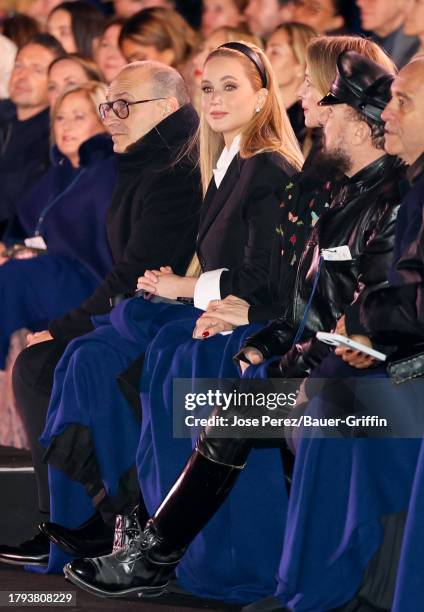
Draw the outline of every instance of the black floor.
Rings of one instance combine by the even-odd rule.
[[[76,607],[49,607],[43,609],[50,610],[98,611],[102,610],[117,611],[163,612],[172,612],[181,611],[194,612],[202,610],[239,610],[239,607],[222,604],[218,602],[208,602],[186,595],[182,595],[171,592],[158,598],[131,600],[114,600],[98,598],[75,587],[60,576],[30,574],[22,569],[0,564],[0,591],[47,591],[76,592]]]
[[[239,610],[239,606],[232,606],[214,601],[207,601],[184,594],[178,593],[173,589],[165,595],[158,598],[144,600],[112,600],[95,597],[69,584],[63,577],[55,575],[42,575],[26,572],[21,568],[0,564],[0,591],[76,591],[76,607],[44,607],[44,609],[58,610],[63,609],[91,611],[109,610],[119,612],[129,610],[160,612],[190,611],[203,610]],[[13,545],[33,535],[37,525],[44,517],[37,512],[36,490],[30,457],[27,452],[0,446],[0,543]],[[28,610],[28,607],[14,607],[15,610]]]

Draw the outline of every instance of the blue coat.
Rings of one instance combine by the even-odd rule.
[[[50,203],[54,205],[47,212],[39,230],[48,247],[48,253],[72,258],[86,266],[100,282],[111,268],[112,259],[106,233],[106,215],[116,183],[116,163],[110,138],[104,134],[99,134],[84,142],[80,149],[80,168],[73,168],[67,158],[54,146],[51,152],[51,167],[30,192],[18,205],[18,218],[27,236],[33,236],[43,211]]]
[[[102,134],[91,138],[83,144],[80,151],[81,167],[74,169],[55,147],[52,152],[52,166],[19,205],[19,220],[26,236],[33,236],[38,229],[48,248],[48,253],[32,259],[14,259],[0,266],[0,369],[4,368],[10,337],[13,332],[23,327],[33,330],[45,329],[50,319],[63,315],[90,295],[113,265],[106,234],[106,213],[111,200],[116,178],[116,168],[110,139]]]

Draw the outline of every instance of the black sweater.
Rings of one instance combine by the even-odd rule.
[[[144,274],[146,269],[155,269],[164,265],[171,265],[177,274],[183,274],[194,252],[199,210],[202,201],[200,176],[193,160],[187,155],[179,159],[182,149],[197,128],[198,118],[192,106],[186,105],[168,117],[132,146],[130,151],[118,156],[118,181],[107,219],[107,229],[114,265],[102,283],[86,301],[63,317],[50,323],[49,330],[54,338],[70,339],[93,330],[91,316],[110,312],[110,299],[121,294],[131,293],[135,291],[138,277]]]

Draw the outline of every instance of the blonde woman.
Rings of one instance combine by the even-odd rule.
[[[318,101],[327,94],[336,75],[336,62],[338,57],[343,51],[352,50],[374,61],[391,72],[396,72],[396,65],[378,44],[368,39],[355,36],[326,36],[313,39],[308,45],[306,55],[306,68],[304,81],[298,92],[300,96],[305,117],[305,123],[307,127],[314,128],[322,125],[322,112],[327,112],[317,105]]]
[[[276,75],[282,98],[291,123],[299,142],[303,144],[305,137],[304,117],[298,95],[298,90],[304,78],[306,63],[306,51],[309,41],[316,36],[315,30],[306,25],[294,22],[290,22],[279,26],[267,41],[266,52]]]
[[[0,273],[1,293],[5,292],[0,305],[0,369],[4,368],[10,337],[13,332],[24,327],[37,331],[48,321],[73,308],[92,293],[109,269],[112,263],[105,227],[106,214],[116,182],[116,169],[111,140],[105,133],[97,111],[97,105],[105,94],[105,87],[102,83],[91,82],[68,90],[57,100],[52,113],[52,166],[17,207],[17,217],[6,234],[6,249],[2,254]],[[13,239],[20,233],[21,239],[17,244]]]
[[[396,65],[378,44],[368,39],[355,36],[323,36],[312,39],[309,43],[306,52],[306,58],[305,79],[297,91],[301,102],[306,127],[310,129],[306,137],[303,148],[305,156],[312,162],[315,154],[321,147],[321,129],[327,113],[326,109],[318,106],[318,101],[327,94],[336,75],[336,64],[337,58],[343,51],[352,50],[374,61],[391,72],[396,72]]]
[[[203,94],[199,141],[201,174],[205,197],[201,214],[196,256],[201,268],[201,275],[177,276],[167,267],[147,273],[139,281],[139,287],[163,299],[194,298],[195,307],[152,303],[147,300],[132,299],[117,307],[111,317],[114,327],[128,340],[138,343],[140,353],[147,351],[143,376],[143,422],[156,421],[140,437],[138,455],[147,472],[140,474],[142,490],[146,484],[146,503],[150,509],[156,507],[167,491],[191,449],[190,440],[173,441],[170,425],[172,421],[172,377],[151,386],[152,374],[151,365],[156,363],[155,373],[172,371],[174,376],[189,375],[219,375],[222,364],[236,374],[230,358],[223,359],[226,337],[219,336],[207,346],[192,339],[192,332],[201,308],[206,308],[209,300],[231,294],[252,295],[267,281],[273,240],[281,201],[294,173],[301,168],[302,157],[282,103],[270,64],[263,51],[253,45],[234,42],[214,50],[206,60],[202,84]],[[94,467],[116,456],[114,471],[117,476],[127,474],[138,452],[128,442],[115,436],[109,445],[98,432],[102,422],[106,422],[110,431],[119,431],[117,420],[128,419],[112,379],[106,401],[90,410],[90,430],[96,439],[96,448],[89,444],[84,452],[83,464]],[[89,519],[80,532],[52,523],[43,526],[44,533],[68,552],[81,555],[85,543],[107,535],[106,526],[101,530],[101,514],[83,515],[81,509],[87,506],[86,499],[66,495],[67,501],[82,521]],[[243,569],[244,553],[239,549],[238,559],[241,564],[231,573],[230,581],[242,590],[260,588],[265,575],[267,580],[279,551],[275,540],[260,569],[252,558]],[[60,418],[50,422],[43,439],[50,444],[50,458],[59,469],[63,427],[62,415],[67,414],[68,424],[75,413],[75,396],[61,394],[60,401],[49,406]],[[139,494],[126,479],[110,482],[111,474],[103,469],[102,480],[90,490],[113,491],[114,498],[122,501],[121,509],[129,508]],[[226,596],[230,587],[216,576],[225,570],[221,563],[212,563],[209,580]],[[90,371],[90,387],[97,388],[102,384],[97,377],[104,364],[101,358]],[[242,544],[237,533],[224,548],[224,557],[229,555]],[[128,575],[131,585],[116,585],[117,594],[127,590],[142,592]],[[265,506],[264,513],[271,512],[270,526],[277,519],[278,509]],[[67,470],[68,476],[85,484],[84,474]],[[229,355],[234,353],[243,336],[236,334],[232,339],[234,347],[228,349]],[[82,404],[77,376],[74,381],[80,411]],[[261,491],[266,498],[269,481],[264,477]],[[61,502],[56,492],[51,489],[55,505]],[[110,547],[114,530],[109,529]],[[150,336],[149,348],[143,339]],[[157,463],[150,455],[153,448]],[[124,453],[126,462],[118,457]],[[57,388],[62,386],[58,377]]]

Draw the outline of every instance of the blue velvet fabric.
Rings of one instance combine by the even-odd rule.
[[[97,280],[89,270],[79,262],[62,256],[48,254],[33,259],[11,260],[0,266],[0,370],[5,370],[5,362],[9,348],[9,340],[12,333],[19,329],[26,327],[34,331],[45,329],[50,320],[64,314],[77,306],[90,295],[97,285]]]
[[[423,557],[424,535],[424,442],[422,442],[417,464],[407,518],[400,562],[398,572],[396,589],[392,612],[413,612],[424,609]]]
[[[276,586],[275,577],[281,552],[287,503],[280,452],[278,448],[253,449],[243,471],[230,495],[214,517],[191,544],[177,570],[178,580],[182,587],[198,596],[214,598],[236,603],[247,603],[265,596],[274,591]],[[141,399],[143,408],[142,431],[137,456],[139,478],[148,511],[152,514],[164,499],[189,458],[195,442],[195,436],[176,439],[173,435],[173,383],[175,378],[238,378],[239,374],[231,359],[246,338],[258,329],[257,325],[240,327],[230,335],[219,335],[203,341],[191,339],[195,321],[200,312],[193,310],[194,317],[165,325],[157,334],[146,353],[142,377]],[[264,370],[257,369],[257,376],[264,377]]]
[[[57,147],[53,147],[51,154],[53,164],[48,171],[18,205],[18,218],[27,236],[33,236],[39,224],[41,215],[51,203],[55,203],[45,215],[44,220],[38,228],[47,245],[49,253],[62,256],[85,265],[99,283],[109,271],[112,265],[112,257],[107,237],[106,218],[117,179],[117,166],[110,137],[104,134],[98,134],[85,141],[80,148],[80,168],[73,168],[68,159],[61,154]]]
[[[148,510],[153,513],[160,504],[191,454],[194,440],[173,438],[172,428],[172,386],[174,377],[239,377],[231,358],[246,337],[259,326],[245,326],[229,336],[219,336],[203,341],[192,340],[193,327],[200,311],[192,307],[154,304],[138,299],[130,299],[114,309],[110,316],[95,318],[96,330],[70,344],[56,369],[54,388],[46,426],[41,441],[46,446],[72,422],[89,427],[94,437],[96,456],[107,492],[112,496],[116,493],[119,477],[137,460],[140,482]],[[275,590],[275,577],[281,552],[287,502],[279,449],[271,448],[254,450],[231,495],[220,510],[189,548],[178,570],[178,578],[183,587],[197,595],[244,603],[260,598]],[[94,513],[90,499],[81,484],[72,481],[61,472],[50,467],[51,501],[52,520],[74,528]],[[138,421],[119,393],[115,378],[134,358],[146,351],[142,381],[142,397],[143,411],[141,438]],[[52,545],[48,572],[60,572],[69,557]],[[258,369],[258,376],[265,374]]]
[[[92,333],[76,338],[69,344],[56,368],[52,395],[44,431],[40,440],[43,446],[47,448],[54,438],[64,432],[70,424],[76,424],[89,428],[93,439],[95,456],[105,488],[109,496],[113,498],[117,493],[120,478],[134,465],[140,434],[140,421],[121,394],[115,378],[143,352],[157,331],[169,317],[177,318],[185,313],[185,307],[152,304],[140,299],[131,299],[117,306],[110,315],[94,317],[93,322],[96,328]],[[71,528],[79,526],[94,513],[91,499],[82,485],[68,478],[64,472],[49,466],[51,505],[51,520]],[[64,563],[71,558],[52,544],[48,570],[33,569],[52,573],[61,573]],[[132,337],[127,328],[125,313],[132,313],[135,333]]]
[[[116,162],[110,137],[103,134],[98,134],[84,142],[80,148],[80,168],[73,168],[69,160],[54,146],[51,152],[52,166],[19,203],[17,213],[19,222],[26,237],[33,237],[38,230],[47,245],[48,254],[29,260],[11,260],[0,267],[0,369],[4,369],[11,334],[24,326],[34,331],[45,329],[50,321],[64,315],[89,297],[112,266],[112,258],[106,233],[106,217],[116,182]]]
[[[344,604],[353,597],[361,583],[366,566],[382,542],[381,516],[406,509],[410,498],[414,470],[420,443],[420,439],[382,438],[348,438],[332,439],[320,437],[300,437],[298,446],[282,556],[279,571],[278,598],[294,612],[321,612]],[[332,353],[312,374],[317,378],[360,378],[372,384],[372,380],[386,378],[384,366],[370,370],[354,370]],[[314,416],[324,416],[333,410],[330,399],[319,395],[309,402],[307,414]],[[386,403],[394,401],[394,394],[387,393],[381,399],[383,410]],[[374,407],[370,406],[369,414],[375,414]]]

